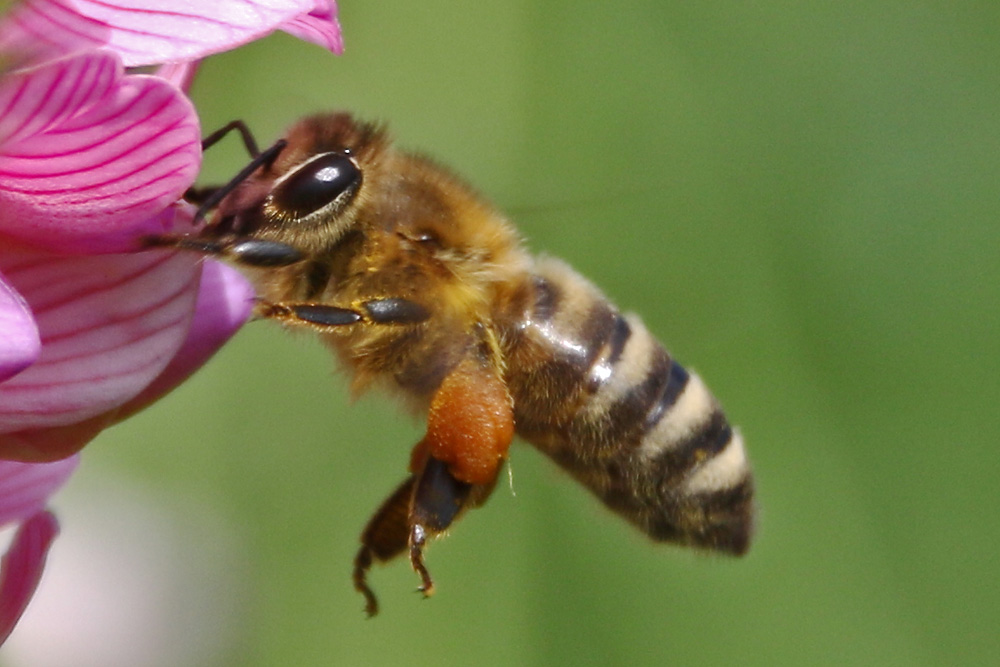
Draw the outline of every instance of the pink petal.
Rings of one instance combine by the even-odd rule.
[[[6,12],[0,25],[0,51],[6,54],[13,54],[16,59],[15,65],[38,63],[102,46],[108,43],[111,33],[110,27],[101,22],[81,16],[74,8],[72,0],[28,0],[17,3]]]
[[[137,412],[173,389],[198,369],[238,330],[251,314],[254,300],[254,290],[248,281],[237,271],[225,265],[209,260],[204,263],[195,312],[188,335],[179,351],[160,375],[144,390],[116,413],[117,422]]]
[[[6,640],[25,610],[40,580],[49,548],[58,532],[58,525],[52,513],[42,511],[34,515],[20,527],[9,550],[0,562],[0,645]]]
[[[190,90],[200,65],[200,60],[175,63],[169,63],[158,67],[155,73],[159,77],[164,79],[187,94]]]
[[[185,340],[197,292],[197,257],[179,253],[151,252],[121,255],[63,257],[23,250],[0,253],[0,270],[29,303],[41,334],[42,350],[36,364],[0,385],[0,433],[15,433],[22,430],[72,425],[115,409],[133,398],[161,373]]]
[[[0,232],[52,249],[97,252],[119,251],[134,248],[134,238],[145,230],[142,226],[178,198],[193,181],[200,165],[200,129],[192,103],[168,82],[156,76],[124,76],[113,54],[93,52],[7,75],[0,86]]]
[[[333,0],[316,0],[314,9],[308,14],[301,15],[281,26],[282,30],[302,40],[314,43],[336,54],[341,54],[343,50],[342,36],[337,16],[337,6]]]
[[[34,137],[66,122],[79,112],[100,101],[110,94],[123,73],[122,64],[113,54],[93,52],[84,56],[70,58],[35,68],[5,73],[0,83],[0,148]]]
[[[119,53],[128,67],[198,59],[210,54],[228,50],[262,37],[315,8],[312,0],[25,0],[26,7],[18,13],[18,29],[23,33],[57,45],[62,42],[76,48],[84,35],[88,42],[100,38],[100,28],[110,29],[105,37],[107,45]],[[331,15],[325,19],[326,27],[321,29],[323,18],[318,15],[316,32],[324,37],[316,43],[323,45],[339,41],[339,27]],[[321,10],[330,11],[326,3],[320,3]],[[22,42],[30,42],[30,38],[21,38]]]
[[[25,463],[6,461],[0,461],[0,526],[16,521],[21,521],[44,509],[48,500],[69,478],[79,463],[79,456],[75,456],[51,463]]]
[[[117,410],[112,410],[70,425],[30,429],[14,433],[0,434],[0,459],[11,461],[34,463],[47,463],[63,460],[79,451],[102,431],[113,423]]]
[[[40,340],[38,331],[29,308],[21,296],[0,277],[0,382],[15,375],[34,363],[40,353]]]

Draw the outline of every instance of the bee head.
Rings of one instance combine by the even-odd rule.
[[[348,114],[338,113],[306,117],[289,130],[283,147],[276,145],[277,155],[248,176],[219,205],[212,223],[222,231],[289,244],[304,250],[316,251],[334,244],[356,223],[358,209],[365,196],[364,173],[375,167],[387,142],[381,129],[376,126],[356,121]]]

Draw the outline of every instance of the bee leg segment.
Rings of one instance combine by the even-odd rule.
[[[400,485],[383,503],[369,521],[360,537],[362,545],[354,560],[353,582],[355,589],[365,597],[366,602],[365,611],[370,618],[378,613],[378,602],[374,593],[367,583],[367,573],[374,561],[386,562],[400,555],[407,549],[410,530],[409,525],[409,513],[416,477],[412,475]]]
[[[409,519],[409,556],[413,569],[421,577],[421,584],[418,589],[426,598],[435,592],[433,581],[423,561],[423,549],[428,538],[444,532],[458,516],[465,507],[473,488],[471,484],[462,482],[453,476],[445,463],[430,457],[417,478]]]
[[[147,247],[167,247],[179,250],[191,251],[228,260],[248,266],[261,267],[276,267],[292,265],[306,259],[306,255],[298,249],[288,244],[272,241],[253,239],[232,239],[226,240],[202,238],[197,236],[177,236],[164,235],[144,237],[143,244]]]
[[[260,302],[256,310],[258,316],[277,320],[290,324],[297,324],[312,325],[323,328],[330,327],[338,327],[357,323],[363,320],[362,314],[352,309],[320,304],[295,304]]]
[[[430,318],[431,314],[429,310],[421,304],[401,298],[386,298],[366,301],[362,305],[371,321],[378,324],[418,324]]]
[[[467,358],[446,376],[432,398],[425,437],[415,450],[411,470],[423,470],[421,456],[447,464],[449,473],[459,482],[491,488],[505,459],[514,434],[513,404],[506,384],[496,363],[478,358]]]
[[[365,580],[372,563],[389,561],[407,551],[412,567],[421,579],[419,590],[425,597],[434,593],[434,582],[424,563],[424,549],[429,539],[446,531],[465,510],[483,504],[491,493],[513,436],[513,411],[507,388],[495,367],[470,359],[463,362],[445,378],[432,399],[427,434],[414,448],[410,465],[411,475],[380,507],[364,529],[361,538],[362,546],[354,560],[354,587],[365,596],[367,613],[372,617],[378,610],[377,599]]]
[[[305,254],[297,248],[280,242],[252,239],[238,240],[225,245],[222,253],[226,259],[245,265],[259,267],[276,267],[292,265],[306,259]]]
[[[417,477],[409,518],[410,526],[409,553],[412,567],[422,579],[420,590],[426,597],[433,593],[433,582],[423,562],[423,548],[427,539],[443,532],[467,509],[483,504],[491,493],[513,437],[514,429],[512,404],[507,388],[495,366],[477,359],[466,359],[446,377],[432,399],[426,436],[414,449],[410,467]]]
[[[430,318],[431,314],[427,308],[415,302],[399,298],[385,298],[362,302],[357,309],[347,308],[325,304],[301,303],[272,303],[262,302],[258,308],[257,316],[281,320],[287,323],[311,325],[322,327],[337,327],[359,323],[376,325],[397,324],[417,324]]]
[[[367,582],[367,573],[374,562],[387,562],[407,552],[412,566],[422,581],[418,589],[426,598],[434,593],[434,582],[424,563],[423,551],[429,539],[444,532],[466,507],[481,504],[492,489],[492,485],[484,488],[463,482],[454,477],[445,463],[436,459],[422,457],[425,461],[422,470],[411,475],[379,508],[366,526],[361,537],[362,546],[354,559],[353,581],[355,589],[366,598],[365,610],[370,618],[378,613],[378,600]],[[424,451],[423,440],[414,451],[418,457]]]

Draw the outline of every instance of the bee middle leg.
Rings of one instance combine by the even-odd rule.
[[[387,325],[392,324],[407,325],[418,324],[431,318],[431,312],[421,304],[407,299],[391,297],[360,301],[349,307],[344,307],[321,303],[261,302],[257,309],[257,316],[278,320],[284,323],[305,325],[320,329],[333,328],[357,324]]]
[[[426,436],[413,449],[410,466],[411,474],[379,508],[366,526],[361,537],[362,545],[355,559],[353,578],[355,588],[365,596],[368,616],[378,613],[377,599],[366,581],[367,573],[374,561],[386,562],[407,552],[412,566],[422,581],[418,590],[428,597],[434,590],[434,582],[424,563],[424,549],[428,540],[446,531],[465,510],[482,505],[491,494],[513,436],[513,414],[509,394],[496,366],[468,358],[447,376],[433,397]]]

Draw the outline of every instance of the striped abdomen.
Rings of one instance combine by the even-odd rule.
[[[547,259],[539,261],[522,290],[518,318],[504,329],[507,379],[514,401],[517,433],[547,454],[599,496],[609,506],[656,539],[741,554],[748,548],[753,518],[753,482],[740,434],[731,428],[719,406],[698,377],[675,362],[635,315],[621,315],[591,283],[559,261]]]

